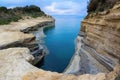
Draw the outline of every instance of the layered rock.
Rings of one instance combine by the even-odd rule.
[[[32,42],[34,39],[35,41],[35,36],[32,34],[25,34],[21,32],[16,31],[12,32],[14,31],[0,31],[0,49],[8,48],[11,47],[20,46],[20,44],[23,45],[21,44],[26,44]]]
[[[71,63],[72,65],[70,66],[66,72],[67,73],[85,74],[86,73],[95,74],[100,72],[104,72],[104,73],[112,71],[116,65],[120,64],[120,34],[120,3],[117,3],[112,9],[102,12],[96,13],[92,13],[90,14],[82,21],[81,26],[81,30],[78,37],[77,36],[76,43],[76,48],[75,57],[73,58],[77,59],[76,56],[79,58],[79,61],[75,62],[74,59]],[[70,70],[73,67],[76,69]],[[80,64],[76,66],[73,65],[76,64]]]
[[[40,37],[43,35],[38,33],[43,32],[43,27],[48,26],[53,26],[54,24],[54,19],[50,17],[39,17],[37,18],[33,18],[21,20],[18,22],[14,22],[8,25],[1,25],[0,28],[0,49],[4,49],[14,47],[26,47],[30,49],[31,53],[35,58],[35,61],[34,59],[33,64],[35,64],[41,60],[46,53],[46,49],[40,44],[38,43],[42,40],[39,40],[39,42],[37,41],[39,36]],[[37,33],[34,32],[40,30],[41,28],[41,31]],[[29,33],[31,34],[28,34]]]
[[[4,30],[17,31],[27,32],[27,33],[31,31],[34,31],[41,27],[48,25],[51,26],[49,25],[54,25],[54,21],[55,21],[53,18],[49,17],[40,17],[36,18],[30,18],[28,19],[20,20],[17,22],[13,22],[8,25],[0,25],[0,30]]]
[[[83,43],[89,47],[95,50],[95,52],[99,54],[96,54],[96,55],[96,57],[94,53],[94,55],[96,59],[97,60],[107,68],[110,70],[115,67],[115,65],[119,64],[120,54],[120,36],[119,38],[120,30],[119,32],[120,26],[119,27],[120,23],[120,14],[118,5],[117,5],[112,9],[101,13],[88,15],[91,16],[87,19],[86,19],[82,22],[82,26],[80,27],[82,27],[81,32],[82,30],[85,34],[84,38]]]
[[[34,59],[34,58],[31,54],[29,50],[30,49],[25,48],[21,48],[20,47],[16,48],[12,48],[1,50],[0,51],[0,80],[114,80],[120,71],[120,66],[116,67],[114,71],[108,74],[102,73],[101,73],[94,75],[87,74],[78,76],[65,74],[60,74],[55,72],[45,71],[42,70],[37,68],[30,64]],[[112,77],[111,75],[112,73]]]

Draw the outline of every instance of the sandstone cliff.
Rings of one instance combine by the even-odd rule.
[[[54,25],[54,19],[49,17],[39,17],[37,18],[32,18],[21,20],[18,22],[12,22],[11,24],[7,25],[0,25],[0,49],[3,49],[15,47],[25,47],[29,48],[31,53],[35,58],[32,63],[33,64],[35,64],[45,56],[46,52],[45,48],[36,41],[40,38],[37,37],[42,37],[43,27],[46,26],[50,26]],[[41,28],[41,31],[37,33],[31,34],[34,32],[38,30],[38,29],[40,30]],[[41,41],[40,39],[39,41]]]
[[[8,49],[0,50],[0,80],[114,80],[118,75],[120,71],[120,66],[117,66],[114,71],[108,74],[104,73],[100,73],[95,75],[86,74],[78,76],[66,74],[60,74],[55,72],[45,71],[42,70],[37,68],[30,64],[34,59],[34,58],[30,53],[29,49],[25,48],[10,48]]]
[[[82,47],[91,54],[91,56],[95,58],[100,64],[104,65],[107,69],[111,71],[116,65],[120,63],[119,61],[120,59],[120,36],[119,38],[120,30],[120,11],[119,11],[120,9],[119,2],[118,5],[114,6],[111,10],[109,10],[99,13],[94,13],[87,16],[82,22],[81,28],[81,32],[84,32],[83,39],[82,38],[83,45]]]
[[[76,40],[76,50],[75,55],[73,58],[73,59],[70,64],[71,64],[68,68],[65,73],[80,74],[86,74],[84,73],[95,74],[101,72],[107,73],[113,70],[115,66],[120,64],[120,29],[120,3],[117,3],[112,9],[106,10],[104,12],[92,13],[90,14],[82,21],[81,25],[81,29],[79,34]],[[79,61],[76,62],[77,58]],[[77,64],[76,66],[74,65]],[[120,74],[120,72],[118,73]],[[120,77],[120,75],[118,76]]]

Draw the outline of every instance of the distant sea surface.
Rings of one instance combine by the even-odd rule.
[[[70,61],[75,51],[75,40],[80,30],[80,24],[81,20],[85,17],[75,16],[53,16],[55,19],[55,27],[52,27],[48,29],[45,29],[44,32],[46,36],[44,39],[45,43],[45,44],[47,47],[49,51],[49,52],[45,57],[43,61],[43,63],[40,68],[44,69],[45,70],[60,72],[60,73],[64,71],[65,67],[66,68]]]

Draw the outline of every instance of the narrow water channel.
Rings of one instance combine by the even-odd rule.
[[[44,38],[45,44],[47,47],[49,51],[49,52],[45,57],[43,60],[42,65],[40,65],[40,69],[41,68],[45,70],[60,72],[63,72],[65,68],[66,68],[69,63],[69,62],[75,51],[75,39],[77,36],[79,32],[80,28],[80,24],[81,20],[85,17],[71,16],[54,16],[55,20],[56,20],[55,23],[55,27],[52,27],[48,29],[49,28],[44,29],[44,34],[45,32],[46,37]]]

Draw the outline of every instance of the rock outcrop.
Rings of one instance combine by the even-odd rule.
[[[120,64],[120,29],[120,3],[117,3],[113,8],[103,12],[96,13],[92,13],[87,16],[82,22],[81,25],[81,29],[79,34],[76,40],[76,48],[75,57],[72,58],[74,58],[72,62],[71,60],[71,66],[69,66],[65,73],[80,74],[86,74],[84,73],[95,74],[100,72],[107,73],[113,71],[113,70],[115,67],[115,66]],[[74,59],[79,59],[79,61],[74,61]],[[111,77],[112,75],[113,74],[114,77],[114,73],[112,73],[111,73]],[[74,66],[74,69],[72,70],[69,69],[73,68]],[[112,79],[108,78],[111,80],[115,80],[111,78]],[[79,64],[75,66],[74,64]],[[118,73],[120,74],[120,70]],[[120,78],[120,75],[119,76]]]
[[[120,9],[119,4],[115,6],[114,5],[113,9],[106,11],[96,14],[92,14],[88,16],[89,17],[85,19],[82,23],[81,28],[82,26],[81,31],[85,33],[85,34],[82,41],[84,42],[82,43],[88,46],[86,47],[85,45],[84,49],[85,49],[94,57],[95,57],[96,60],[103,65],[109,70],[111,71],[116,65],[120,63],[119,61],[120,59],[120,38],[119,36],[120,32],[119,28],[120,30],[120,11],[119,11]],[[90,52],[91,51],[93,52]]]
[[[54,19],[50,17],[39,17],[37,18],[33,18],[22,20],[21,20],[18,22],[12,22],[11,24],[7,25],[1,25],[0,28],[0,49],[3,49],[15,47],[26,47],[30,49],[31,53],[35,58],[33,62],[33,64],[35,64],[45,56],[46,52],[45,48],[38,43],[37,40],[38,34],[40,38],[43,35],[38,33],[36,34],[37,33],[31,34],[34,32],[38,30],[39,29],[43,30],[43,27],[46,26],[53,26],[54,24]]]
[[[114,80],[120,71],[120,66],[117,66],[114,71],[108,74],[102,73],[101,73],[94,75],[87,74],[78,76],[65,74],[60,74],[55,72],[45,71],[42,70],[37,68],[30,64],[34,59],[34,58],[30,53],[29,49],[27,48],[23,48],[17,47],[19,48],[12,48],[1,50],[0,51],[0,80]]]
[[[19,31],[27,33],[31,31],[34,31],[41,27],[48,25],[54,25],[54,19],[50,17],[39,17],[35,18],[30,18],[28,19],[20,20],[17,22],[13,22],[8,25],[0,25],[0,30],[5,30],[8,31],[6,30],[13,31]]]
[[[35,36],[32,34],[25,34],[21,32],[15,31],[0,31],[0,49],[8,48],[13,46],[13,47],[17,46],[21,46],[18,44],[22,44],[20,45],[29,43],[34,40],[35,40]]]

